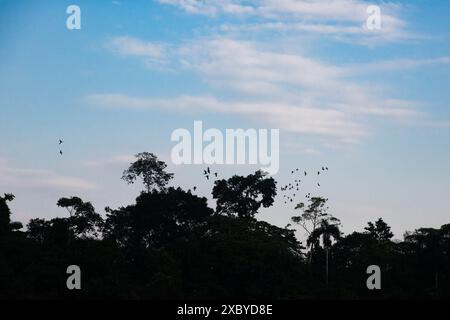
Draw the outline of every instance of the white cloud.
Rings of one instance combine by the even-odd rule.
[[[424,59],[398,59],[364,64],[364,65],[349,66],[347,69],[348,75],[352,75],[369,74],[390,72],[395,71],[399,71],[423,67],[431,66],[450,65],[450,56],[444,56],[440,57]]]
[[[95,185],[89,181],[79,178],[59,175],[52,171],[48,170],[21,168],[14,167],[8,164],[5,158],[0,163],[0,186],[7,188],[21,187],[24,188],[39,188],[54,189],[61,190],[59,189],[76,190],[90,190],[95,189]]]
[[[192,41],[169,52],[170,58],[179,63],[180,67],[198,73],[203,80],[212,87],[220,88],[221,93],[229,93],[232,99],[222,99],[210,95],[196,96],[187,95],[168,99],[137,97],[116,93],[94,94],[87,97],[87,101],[92,105],[106,107],[141,109],[157,109],[171,111],[227,113],[245,117],[290,132],[330,136],[346,142],[356,142],[368,132],[367,119],[371,117],[384,118],[399,121],[410,121],[420,119],[423,115],[414,102],[391,98],[367,85],[362,85],[351,78],[365,68],[361,65],[359,70],[354,66],[338,66],[309,57],[303,53],[274,49],[271,44],[264,44],[227,38],[214,38]]]
[[[114,53],[124,56],[133,56],[143,58],[146,63],[150,65],[156,65],[165,63],[166,56],[166,52],[167,48],[164,44],[151,42],[145,42],[137,38],[129,37],[123,36],[125,37],[116,37],[110,40],[106,45],[109,50]]]
[[[384,2],[378,3],[382,16],[382,28],[375,32],[367,29],[366,22],[368,17],[367,8],[375,3],[366,1],[354,0],[249,0],[157,0],[163,4],[173,5],[190,14],[196,14],[214,17],[221,15],[239,16],[240,21],[221,26],[222,31],[260,31],[264,30],[306,32],[339,36],[361,36],[386,41],[392,41],[415,38],[414,34],[408,32],[406,24],[399,16],[404,7],[396,3],[390,2]],[[255,18],[259,20],[250,24],[241,18]],[[371,44],[366,39],[361,39],[360,43]]]

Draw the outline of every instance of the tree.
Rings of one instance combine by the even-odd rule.
[[[4,194],[3,198],[0,195],[0,236],[5,234],[11,231],[19,230],[23,227],[21,223],[19,222],[11,222],[10,215],[11,217],[11,212],[9,207],[7,203],[13,201],[15,197],[13,194]]]
[[[341,232],[339,228],[340,223],[339,220],[333,219],[333,223],[330,223],[330,220],[322,220],[319,225],[309,236],[307,240],[307,245],[315,244],[314,247],[320,246],[320,239],[322,239],[323,248],[327,250],[331,247],[332,243],[332,239],[339,240],[341,235]]]
[[[261,206],[265,207],[269,207],[273,204],[276,193],[276,181],[272,178],[268,178],[266,174],[260,170],[245,177],[236,175],[226,180],[220,180],[216,181],[212,192],[214,199],[217,199],[216,212],[220,214],[233,215],[243,218],[253,218]]]
[[[158,247],[164,245],[177,238],[185,236],[192,232],[194,228],[205,222],[207,218],[213,214],[213,210],[207,206],[207,199],[198,197],[179,188],[170,187],[164,192],[159,192],[155,190],[149,193],[143,193],[136,200],[136,204],[114,210],[106,207],[107,215],[107,219],[105,223],[105,237],[114,241],[120,245],[136,248],[147,248],[153,246]]]
[[[128,183],[133,184],[139,176],[142,180],[147,192],[151,192],[153,190],[158,190],[162,191],[166,189],[166,186],[173,177],[173,173],[167,173],[165,170],[167,166],[164,161],[159,161],[157,157],[153,153],[144,152],[136,155],[137,160],[131,164],[129,168],[123,172],[122,179]]]
[[[320,226],[313,231],[309,236],[307,240],[307,244],[312,248],[320,246],[320,238],[322,238],[323,248],[325,249],[326,259],[326,282],[328,286],[329,270],[329,250],[332,245],[332,238],[335,240],[339,240],[341,235],[341,231],[339,229],[340,222],[336,219],[333,219],[333,223],[329,223],[331,219],[324,219],[320,221]]]
[[[368,227],[365,227],[365,229],[371,236],[373,238],[378,242],[381,243],[386,243],[390,241],[393,236],[393,234],[391,231],[391,227],[386,224],[381,217],[375,223],[375,224],[371,222],[368,222]]]
[[[323,235],[325,236],[324,240],[328,242],[330,240],[331,232],[335,233],[335,230],[340,223],[340,220],[327,213],[328,208],[326,205],[327,199],[320,197],[313,197],[309,200],[310,204],[306,207],[304,203],[300,203],[294,208],[297,210],[302,210],[302,214],[299,216],[295,216],[291,218],[293,222],[301,226],[308,235],[308,240],[307,244],[310,249],[310,262],[312,258],[312,252],[317,245],[319,238]],[[318,229],[320,225],[323,228]]]
[[[85,202],[78,197],[72,197],[68,198],[62,198],[58,200],[57,204],[59,207],[66,208],[70,215],[69,219],[70,227],[75,237],[81,237],[98,236],[99,232],[102,228],[103,220],[99,214],[95,212],[95,208],[93,206],[90,202]]]

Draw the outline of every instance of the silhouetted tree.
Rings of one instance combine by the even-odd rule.
[[[99,214],[95,212],[95,208],[93,206],[90,202],[85,202],[78,197],[72,197],[68,198],[62,198],[58,200],[57,204],[59,207],[66,208],[70,215],[68,220],[70,224],[71,229],[75,237],[81,237],[98,236],[103,224],[103,219]]]
[[[217,199],[216,206],[216,212],[220,214],[233,215],[243,218],[253,218],[261,206],[265,207],[269,207],[273,204],[276,193],[276,181],[260,170],[245,177],[236,175],[226,180],[221,180],[215,181],[215,185],[212,192],[214,199]]]
[[[304,203],[297,204],[295,208],[297,210],[302,210],[302,214],[299,216],[294,216],[290,219],[295,223],[300,225],[307,234],[308,238],[307,244],[310,249],[310,263],[312,259],[312,253],[318,243],[319,237],[324,236],[324,241],[328,242],[332,233],[339,233],[338,225],[341,222],[327,212],[328,208],[326,205],[327,199],[320,197],[313,197],[309,200],[310,204],[306,207]],[[322,229],[318,229],[321,225]]]
[[[3,198],[0,195],[0,236],[7,234],[9,231],[13,231],[21,229],[23,227],[21,223],[19,222],[12,222],[11,224],[11,218],[10,220],[11,213],[10,209],[7,203],[14,200],[15,196],[11,194],[4,194]]]
[[[368,222],[368,227],[365,227],[365,229],[370,235],[373,238],[378,242],[381,243],[389,242],[393,236],[393,233],[391,232],[391,228],[384,222],[382,218],[379,218],[375,223],[375,224],[371,222]]]
[[[131,185],[139,176],[142,180],[147,192],[151,192],[153,190],[165,190],[166,186],[173,177],[173,173],[167,173],[165,170],[167,166],[164,162],[159,160],[153,153],[144,152],[136,155],[137,160],[131,164],[129,168],[123,172],[122,179]]]
[[[129,246],[145,248],[152,246],[161,246],[179,237],[187,235],[196,227],[200,224],[205,222],[207,217],[213,215],[213,210],[208,207],[206,198],[200,198],[179,188],[170,187],[164,192],[159,192],[155,190],[149,193],[143,193],[136,200],[136,204],[114,210],[107,208],[107,219],[105,225],[105,234],[106,238],[111,239],[123,246]]]

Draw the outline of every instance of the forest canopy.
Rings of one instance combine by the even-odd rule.
[[[174,175],[166,171],[167,165],[151,153],[141,153],[123,174],[123,179],[130,184],[141,178],[145,187],[133,203],[119,208],[106,208],[106,217],[99,214],[92,203],[75,196],[57,200],[56,205],[66,210],[65,216],[48,220],[40,218],[31,219],[25,227],[19,222],[14,222],[9,203],[16,200],[13,194],[0,195],[0,298],[33,299],[67,298],[72,299],[106,298],[125,299],[215,299],[234,298],[257,299],[313,299],[320,298],[343,299],[384,299],[405,298],[442,299],[450,297],[450,223],[437,229],[421,228],[405,234],[403,241],[394,241],[390,227],[382,218],[369,222],[364,229],[346,235],[341,232],[341,221],[330,213],[326,198],[312,195],[306,203],[295,204],[297,214],[283,229],[257,218],[260,209],[272,206],[277,195],[277,181],[260,171],[244,176],[233,176],[228,179],[216,179],[211,193],[216,202],[216,208],[209,208],[206,197],[199,197],[192,191],[169,185]],[[83,290],[68,290],[66,286],[66,268],[70,265],[79,265],[83,273]],[[382,290],[369,290],[366,285],[367,269],[371,265],[379,266],[382,273]],[[307,237],[302,243],[297,237],[298,231],[305,232]]]

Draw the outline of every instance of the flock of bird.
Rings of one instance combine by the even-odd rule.
[[[286,193],[283,196],[284,204],[287,204],[289,202],[293,202],[294,200],[299,194],[302,181],[299,177],[305,177],[308,175],[308,171],[303,171],[303,175],[300,171],[299,173],[299,168],[295,168],[297,169],[291,171],[291,175],[293,175],[295,179],[289,183],[281,187],[281,191]],[[203,171],[203,176],[209,181],[210,176],[214,175],[217,179],[218,175],[218,172],[211,173],[210,167],[206,167],[208,168]],[[323,165],[317,172],[317,177],[329,170],[329,168]],[[63,153],[61,145],[65,142],[61,139],[59,139],[59,153],[62,157]],[[311,194],[309,191],[305,196],[307,199],[311,199]],[[193,191],[197,191],[197,186],[193,186]],[[317,186],[321,188],[320,182],[317,182]]]
[[[209,180],[209,178],[211,174],[210,168],[208,166],[206,170],[204,170],[204,174],[203,174],[206,179]],[[218,173],[216,172],[214,173],[213,173],[216,178],[218,177]]]
[[[203,176],[209,181],[210,176],[214,175],[217,179],[218,175],[218,172],[211,173],[211,171],[210,167],[206,167],[208,168],[203,171]],[[193,191],[196,191],[197,187],[198,186],[194,186],[193,189]]]
[[[298,167],[297,169],[291,171],[291,175],[293,180],[280,188],[283,193],[283,198],[284,204],[286,204],[294,202],[295,198],[300,195],[301,191],[300,190],[302,182],[302,179],[306,179],[308,172],[306,171],[301,172]],[[219,177],[217,172],[212,173],[210,167],[207,167],[203,172],[203,176],[209,181],[210,177],[212,176]],[[322,166],[317,172],[316,178],[324,174],[330,169],[326,166]],[[311,193],[309,192],[305,195],[306,199],[311,199]],[[317,183],[317,187],[319,188],[322,186],[318,180]],[[197,191],[197,186],[193,186],[193,191]],[[314,176],[312,173],[310,176]]]
[[[297,169],[291,171],[291,175],[295,179],[280,188],[283,193],[284,191],[283,197],[284,203],[293,202],[295,198],[299,195],[302,181],[300,177],[305,178],[308,174],[307,170],[302,172],[304,173],[299,172],[299,168],[295,168]],[[329,167],[322,166],[317,172],[317,177],[329,170]],[[305,196],[307,199],[311,199],[311,194],[309,191]],[[317,182],[317,187],[321,187],[320,182]]]
[[[59,146],[60,148],[59,153],[62,157],[63,154],[63,150],[62,152],[61,145],[63,144],[63,140],[59,139]]]

